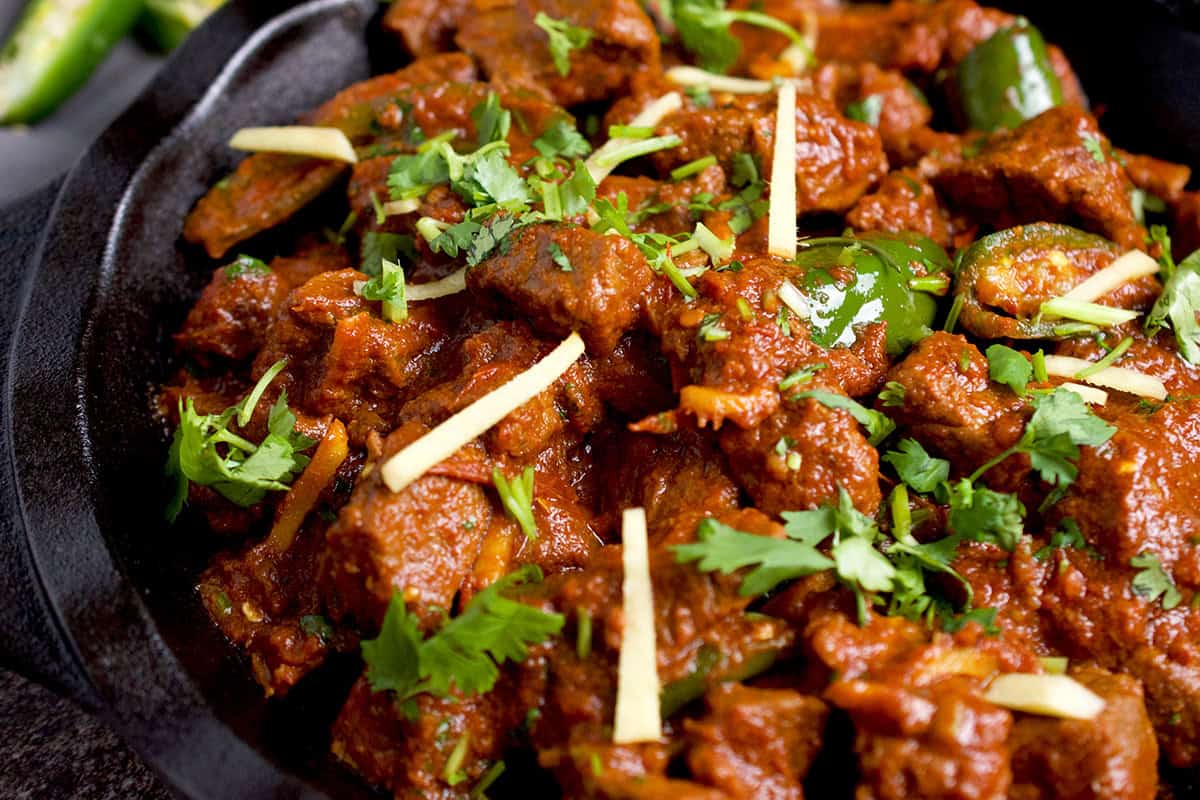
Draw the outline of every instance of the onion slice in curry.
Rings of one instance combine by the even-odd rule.
[[[407,284],[406,291],[408,302],[421,301],[435,299],[455,294],[463,291],[467,288],[465,280],[467,268],[464,267],[437,281],[419,284]]]
[[[381,468],[382,479],[392,492],[399,492],[439,463],[488,430],[509,414],[549,387],[583,355],[585,347],[579,335],[573,332],[545,357],[495,390],[473,402],[391,457]]]
[[[337,128],[301,126],[243,128],[238,131],[229,142],[230,148],[252,152],[270,152],[297,155],[355,164],[358,160],[353,146],[345,134]]]
[[[656,741],[661,737],[660,684],[657,671],[656,634],[652,584],[649,563],[646,518],[644,508],[628,508],[623,511],[622,520],[623,564],[623,627],[618,669],[618,682],[613,739],[616,744]]]

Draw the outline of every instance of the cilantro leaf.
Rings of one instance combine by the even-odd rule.
[[[517,171],[510,165],[502,152],[493,150],[476,158],[472,158],[465,168],[462,180],[453,182],[454,189],[465,199],[477,205],[495,204],[503,209],[516,211],[525,210],[532,199],[527,184]]]
[[[1130,565],[1140,570],[1131,583],[1135,594],[1152,602],[1161,597],[1161,603],[1164,610],[1175,609],[1182,601],[1182,596],[1170,575],[1166,573],[1157,555],[1150,552],[1144,552],[1130,559]]]
[[[533,146],[543,157],[550,158],[558,157],[571,159],[587,156],[592,150],[591,146],[570,121],[559,117],[551,124],[541,136],[534,140]]]
[[[987,348],[986,355],[989,366],[989,376],[992,381],[1009,386],[1019,396],[1024,397],[1027,393],[1027,387],[1033,377],[1033,367],[1030,361],[1019,351],[1004,345],[994,344]]]
[[[454,689],[467,694],[483,693],[491,690],[499,676],[499,666],[508,661],[523,661],[528,655],[528,646],[539,643],[560,632],[565,622],[561,614],[544,612],[530,605],[505,597],[503,593],[522,584],[541,580],[541,572],[535,565],[529,565],[497,581],[475,596],[460,615],[422,642],[414,620],[409,617],[402,597],[394,595],[377,638],[361,642],[362,655],[367,665],[367,676],[373,691],[393,691],[403,700],[424,692],[444,697]]]
[[[724,0],[675,0],[669,3],[670,13],[684,48],[695,55],[704,69],[722,74],[736,62],[741,52],[741,41],[730,32],[731,23],[738,22],[768,28],[786,36],[794,46],[809,56],[807,45],[797,31],[789,25],[762,12],[750,10],[726,10]]]
[[[1161,295],[1144,322],[1147,333],[1154,333],[1165,327],[1171,328],[1175,335],[1180,354],[1189,364],[1200,364],[1200,326],[1197,322],[1197,314],[1200,309],[1200,250],[1188,256],[1176,266],[1165,283]]]
[[[408,315],[407,309],[405,276],[402,268],[394,262],[384,258],[380,274],[364,282],[355,282],[355,293],[367,300],[382,302],[382,316],[390,322],[396,323],[404,321]]]
[[[412,263],[416,261],[415,243],[411,236],[386,232],[370,231],[363,236],[361,252],[362,256],[360,271],[371,277],[379,276],[382,272],[384,261]]]
[[[997,492],[984,487],[976,486],[968,479],[964,479],[953,485],[943,485],[950,508],[948,523],[951,530],[969,540],[995,544],[1010,552],[1014,551],[1024,530],[1023,520],[1025,508],[1015,495]]]
[[[1087,544],[1075,520],[1067,518],[1061,521],[1058,528],[1053,532],[1047,545],[1041,548],[1032,555],[1037,561],[1045,560],[1053,550],[1064,548],[1091,549]]]
[[[895,423],[883,413],[870,409],[847,397],[823,390],[810,390],[793,396],[792,401],[810,398],[828,407],[847,411],[868,430],[870,445],[876,446],[890,435],[895,429]]]
[[[479,147],[498,141],[506,141],[511,124],[512,113],[500,106],[499,96],[494,91],[489,93],[486,99],[471,110],[470,116],[475,126],[477,137],[477,143]]]
[[[503,506],[509,515],[517,522],[528,539],[533,540],[537,538],[537,528],[532,508],[535,477],[535,469],[531,466],[526,466],[519,478],[508,479],[497,466],[493,468],[492,477]]]
[[[1117,430],[1093,414],[1083,399],[1073,392],[1059,389],[1050,394],[1034,398],[1035,411],[1016,447],[1018,452],[1026,453],[1030,458],[1031,464],[1044,480],[1055,486],[1065,486],[1075,481],[1078,471],[1073,462],[1079,458],[1079,445],[1097,446],[1105,443]]]
[[[271,270],[262,260],[243,254],[225,267],[224,272],[226,281],[231,282],[245,275],[254,276],[269,274]]]
[[[398,200],[418,198],[424,195],[434,186],[445,183],[451,178],[449,166],[440,148],[432,147],[414,154],[403,154],[396,157],[389,168],[388,185],[391,199]]]
[[[931,456],[917,440],[907,437],[898,444],[899,450],[891,450],[882,456],[882,460],[892,465],[903,482],[919,493],[926,494],[931,492],[942,482],[948,480],[950,467],[949,461]]]
[[[571,72],[570,57],[571,51],[586,47],[595,34],[591,30],[573,25],[565,20],[555,19],[540,11],[535,15],[534,23],[548,35],[548,48],[556,69],[560,76],[567,77]]]
[[[1099,136],[1095,134],[1085,132],[1080,134],[1084,146],[1095,162],[1100,163],[1104,163],[1106,159],[1101,140]]]
[[[739,589],[741,596],[751,596],[766,593],[785,581],[823,571],[834,566],[834,562],[818,552],[811,543],[789,539],[780,540],[739,531],[712,518],[705,518],[697,527],[697,542],[672,546],[678,563],[698,562],[697,568],[705,572],[718,571],[726,575],[746,567],[754,567],[743,579]]]
[[[842,539],[832,550],[839,577],[851,584],[863,590],[875,592],[888,592],[892,590],[895,568],[887,558],[876,549],[868,539],[856,536],[851,536]]]
[[[557,243],[551,242],[548,247],[547,250],[550,255],[553,262],[564,272],[573,272],[573,267],[569,258]]]
[[[983,632],[987,635],[996,635],[1000,633],[1000,629],[995,623],[998,609],[991,607],[979,607],[958,615],[950,614],[939,614],[939,620],[943,631],[952,634],[959,632],[970,622],[976,622],[983,628]]]
[[[267,385],[282,369],[278,363],[264,373],[263,378],[243,401],[228,408],[220,414],[200,414],[196,411],[193,398],[181,399],[179,405],[180,421],[168,453],[166,473],[174,482],[174,493],[167,507],[167,519],[174,521],[186,501],[188,483],[210,487],[237,505],[248,507],[262,500],[268,491],[288,491],[290,482],[308,465],[309,458],[300,453],[313,445],[313,441],[294,431],[296,418],[287,407],[286,392],[282,392],[269,411],[268,433],[258,445],[228,429],[238,415],[249,418],[252,409],[245,404],[256,405]]]
[[[906,394],[906,389],[903,384],[896,381],[887,381],[883,390],[881,390],[878,396],[880,403],[886,407],[903,407],[905,402]]]
[[[845,107],[844,115],[849,119],[865,123],[878,129],[883,105],[883,95],[875,93],[859,100],[850,103]]]

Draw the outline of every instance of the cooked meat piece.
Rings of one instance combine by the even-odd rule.
[[[494,291],[504,296],[538,328],[548,334],[563,335],[573,330],[578,331],[593,352],[601,356],[612,351],[620,338],[638,322],[649,285],[656,279],[638,248],[626,238],[597,234],[586,228],[563,225],[538,225],[518,233],[509,249],[485,261],[468,273],[468,285],[476,291]]]
[[[1012,753],[1013,784],[1009,796],[1013,800],[1150,800],[1156,797],[1158,749],[1142,698],[1140,683],[1125,675],[1116,675],[1094,667],[1084,667],[1073,672],[1072,676],[1104,700],[1104,708],[1096,719],[1085,721],[1023,715],[1015,721],[1009,743]]]
[[[877,128],[890,163],[903,163],[912,149],[907,143],[918,130],[927,130],[934,113],[918,89],[899,72],[881,69],[877,65],[869,63],[829,63],[821,66],[812,76],[814,93],[832,102],[846,114],[853,103],[864,113],[871,104],[877,104],[874,121],[868,121]]]
[[[1145,231],[1134,218],[1130,204],[1130,181],[1092,115],[1076,107],[1064,106],[1048,110],[1010,132],[1002,131],[990,137],[975,156],[963,159],[933,177],[933,184],[957,207],[998,229],[1039,221],[1062,222],[1101,234],[1125,248],[1145,249]]]
[[[721,167],[715,165],[706,168],[696,176],[679,181],[657,181],[650,178],[618,175],[609,176],[598,187],[597,196],[615,204],[619,194],[624,193],[631,213],[630,228],[637,231],[651,231],[671,235],[693,229],[699,214],[688,209],[691,201],[711,205],[723,199],[727,192],[726,174]]]
[[[283,222],[333,185],[346,169],[344,164],[279,154],[259,153],[250,156],[240,163],[235,173],[213,187],[198,203],[186,220],[183,235],[187,241],[203,245],[211,257],[220,258],[236,244]],[[400,89],[439,80],[469,81],[475,74],[471,60],[461,54],[450,54],[420,60],[395,73],[370,79],[344,90],[304,119],[304,124],[337,127],[354,140],[368,134],[375,117]]]
[[[1005,800],[1012,778],[1006,741],[1012,724],[1011,713],[988,703],[958,680],[947,680],[923,690],[908,689],[886,683],[841,680],[832,684],[825,696],[834,706],[848,712],[855,725],[860,774],[856,797],[860,800],[907,800],[916,796],[928,800]]]
[[[636,0],[586,0],[579,2],[564,0],[518,0],[514,5],[480,4],[463,21],[456,39],[458,46],[478,60],[487,76],[496,84],[530,88],[542,93],[564,106],[610,99],[626,89],[633,74],[640,70],[657,71],[660,63],[660,49],[657,31]],[[557,69],[549,49],[548,34],[535,23],[539,13],[589,31],[591,36],[587,44],[569,52],[569,71],[565,76]]]
[[[893,232],[910,231],[920,233],[945,248],[957,247],[969,240],[974,231],[974,226],[960,216],[952,213],[939,198],[933,187],[915,170],[899,170],[888,174],[875,192],[861,198],[847,216],[847,223],[860,232],[873,230]]]
[[[1137,187],[1169,203],[1174,203],[1179,201],[1191,176],[1191,167],[1158,159],[1147,155],[1135,154],[1118,149],[1114,152],[1121,161],[1132,183]]]
[[[264,342],[269,327],[288,292],[288,288],[279,276],[263,267],[239,268],[237,262],[229,266],[218,267],[175,338],[180,349],[201,360],[214,356],[235,361],[243,361],[254,355]]]
[[[1165,330],[1152,337],[1146,336],[1139,319],[1111,330],[1105,340],[1111,346],[1128,336],[1133,341],[1119,365],[1131,368],[1161,380],[1170,396],[1176,398],[1186,398],[1200,395],[1200,366],[1191,365],[1181,357],[1172,332]],[[1100,360],[1108,351],[1094,338],[1075,337],[1058,343],[1055,347],[1054,353],[1095,361]]]
[[[856,508],[865,513],[874,513],[880,502],[878,452],[869,443],[849,411],[828,407],[813,397],[786,402],[757,426],[749,429],[727,426],[721,430],[719,442],[740,485],[754,500],[757,507],[772,515],[787,510],[805,510],[837,502],[839,488],[847,490]],[[815,387],[828,392],[830,388],[817,383]]]
[[[697,720],[685,720],[684,727],[690,746],[687,757],[690,769],[699,781],[720,788],[731,798],[781,800],[802,800],[804,793],[801,784],[821,746],[827,708],[819,699],[786,689],[754,689],[735,683],[712,688],[706,696],[707,714]]]
[[[899,424],[931,451],[950,460],[958,473],[967,474],[1013,444],[1023,433],[1026,416],[1025,403],[1009,389],[989,382],[988,362],[984,355],[964,337],[937,332],[916,345],[909,355],[888,373],[887,379],[904,387],[903,404],[887,410]],[[1003,483],[1000,474],[1010,465],[1015,469],[1024,456],[1014,456],[989,473],[989,483]]]
[[[878,132],[868,124],[847,120],[831,102],[815,96],[801,95],[797,100],[797,209],[800,214],[822,211],[844,212],[886,174],[887,164]],[[674,168],[707,155],[715,155],[727,174],[732,174],[734,155],[744,152],[754,156],[765,179],[769,181],[773,150],[775,114],[771,108],[684,109],[667,116],[656,129],[657,135],[678,135],[682,140],[681,146],[661,151],[651,156],[655,167],[664,175]]]
[[[1174,254],[1177,259],[1183,258],[1200,248],[1200,192],[1183,192],[1176,202],[1170,206],[1172,242]]]
[[[484,532],[488,529],[493,510],[487,495],[479,484],[433,471],[396,494],[383,483],[379,468],[391,456],[425,432],[415,423],[400,428],[387,437],[381,459],[358,480],[349,503],[343,507],[327,535],[327,548],[322,557],[321,584],[327,607],[335,620],[354,623],[366,632],[376,632],[393,594],[400,594],[426,627],[434,625],[452,604],[477,555]],[[482,457],[479,446],[464,449],[454,460],[475,461]],[[453,474],[453,465],[441,470]]]
[[[453,49],[455,34],[472,9],[472,0],[395,0],[389,5],[383,20],[383,28],[398,38],[414,58],[422,58]]]

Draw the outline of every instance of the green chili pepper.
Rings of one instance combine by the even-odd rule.
[[[142,8],[142,0],[85,0],[67,3],[56,0],[34,0],[25,11],[0,55],[0,123],[32,123],[48,115],[82,85],[115,44],[129,31]]]
[[[1120,248],[1104,238],[1064,225],[1049,223],[1035,223],[999,231],[977,241],[962,253],[955,282],[955,302],[961,306],[959,321],[967,331],[982,338],[1059,339],[1080,333],[1083,329],[1068,320],[1044,320],[1037,317],[1040,306],[1081,282],[1094,271],[1120,254]],[[1023,317],[1014,304],[1017,299],[1027,310]]]
[[[664,686],[660,698],[660,707],[663,718],[668,718],[688,704],[704,695],[710,686],[726,682],[747,680],[764,672],[772,667],[787,643],[783,634],[760,641],[750,641],[735,662],[733,653],[727,653],[711,645],[704,645],[697,651],[692,670],[688,675]],[[782,623],[776,624],[782,631]]]
[[[224,4],[226,0],[145,0],[145,9],[138,23],[139,28],[162,52],[170,52],[181,44],[184,39],[212,13]]]
[[[808,321],[813,340],[824,347],[849,346],[856,340],[855,327],[882,321],[887,322],[887,348],[890,354],[899,354],[928,334],[937,310],[935,295],[944,294],[949,287],[952,265],[944,249],[920,234],[868,232],[852,236],[830,237],[805,240],[795,262],[805,271],[796,285],[808,302],[811,312]]]
[[[973,48],[957,67],[958,92],[964,117],[972,128],[989,132],[999,128],[1012,128],[1062,102],[1062,88],[1048,57],[1046,46],[1040,32],[1023,18],[1019,18],[1014,24],[997,32]]]

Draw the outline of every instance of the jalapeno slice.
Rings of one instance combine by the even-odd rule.
[[[1063,320],[1041,320],[1038,313],[1042,303],[1060,296],[1120,255],[1120,247],[1102,237],[1061,224],[1035,223],[999,231],[977,241],[962,253],[955,281],[955,293],[961,304],[959,323],[969,332],[982,338],[1061,339],[1082,332],[1081,324]]]
[[[118,41],[129,31],[142,7],[142,0],[34,0],[26,10],[0,55],[0,123],[32,123],[48,115],[81,86]]]
[[[1039,31],[1023,18],[1019,18],[1014,24],[997,32],[973,48],[960,63],[957,70],[958,93],[964,117],[972,129],[990,131],[1000,128],[1013,128],[1062,102],[1062,88],[1051,64],[1043,38]]]
[[[952,269],[950,259],[940,246],[920,234],[868,232],[852,236],[831,237],[803,240],[796,261],[804,273],[796,284],[810,306],[809,326],[812,339],[824,347],[849,346],[855,341],[857,327],[877,322],[887,322],[887,350],[893,355],[901,353],[928,334],[937,310],[936,296],[948,291]]]

